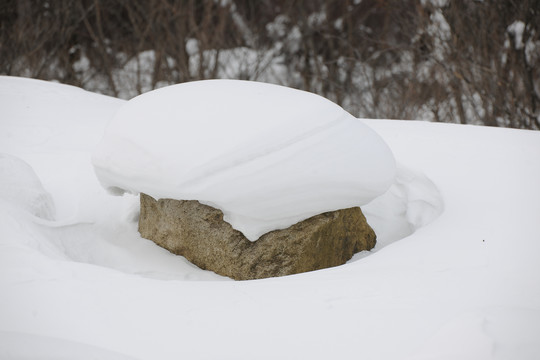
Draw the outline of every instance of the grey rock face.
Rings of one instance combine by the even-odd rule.
[[[173,253],[181,255],[197,266],[237,280],[243,280],[282,276],[336,266],[343,264],[359,251],[372,249],[376,242],[376,236],[358,207],[324,213],[307,219],[282,230],[276,230],[263,235],[255,242],[248,241],[242,233],[223,220],[223,213],[219,210],[195,201],[187,201],[168,199],[156,200],[149,196],[141,193],[141,210],[139,222],[139,231],[142,237],[149,239]]]

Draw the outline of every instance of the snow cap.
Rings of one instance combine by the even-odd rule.
[[[328,211],[364,205],[387,190],[395,177],[395,162],[391,151],[382,139],[365,124],[332,102],[315,94],[281,86],[249,81],[231,80],[204,80],[174,85],[149,92],[128,101],[111,121],[100,144],[93,155],[94,169],[101,184],[112,193],[145,193],[157,199],[196,200],[222,210],[226,221],[252,241],[268,231],[285,228],[309,217]]]

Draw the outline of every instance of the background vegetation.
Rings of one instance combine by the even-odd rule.
[[[337,102],[356,116],[376,118],[418,119],[532,129],[540,129],[540,0],[258,0],[3,0],[0,4],[0,74],[60,81],[110,95],[128,98],[160,86],[205,78],[235,78],[273,82],[318,93]]]

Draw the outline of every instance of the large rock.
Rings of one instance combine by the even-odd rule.
[[[149,239],[173,253],[182,255],[197,266],[237,280],[255,279],[280,276],[315,270],[344,264],[357,252],[374,248],[376,236],[358,207],[329,212],[314,216],[291,226],[286,229],[273,231],[263,235],[255,242],[248,241],[245,236],[223,220],[223,213],[219,210],[195,201],[186,201],[167,199],[156,200],[149,196],[141,193],[141,210],[139,222],[139,231],[142,237]]]

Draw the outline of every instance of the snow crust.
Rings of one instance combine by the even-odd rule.
[[[328,211],[364,205],[385,192],[394,181],[395,163],[392,153],[382,139],[370,128],[335,104],[317,95],[285,87],[257,82],[233,80],[209,80],[181,84],[160,89],[136,97],[121,108],[107,128],[104,138],[93,156],[93,163],[100,182],[113,193],[146,193],[157,199],[196,200],[223,210],[226,221],[252,241],[272,230],[285,228],[309,217]]]
[[[8,359],[218,359],[268,359],[287,358],[407,360],[427,359],[448,360],[462,359],[531,360],[540,359],[540,221],[540,132],[397,120],[364,120],[388,143],[398,162],[397,178],[388,191],[363,208],[379,239],[375,249],[340,267],[273,279],[236,282],[199,269],[137,234],[138,199],[134,196],[114,197],[107,194],[95,177],[89,157],[103,135],[106,123],[125,102],[89,93],[73,87],[40,81],[0,76],[0,153],[6,154],[14,166],[0,168],[0,182],[13,190],[18,182],[50,194],[57,215],[50,220],[36,216],[27,196],[11,196],[8,191],[0,191],[0,359]]]

